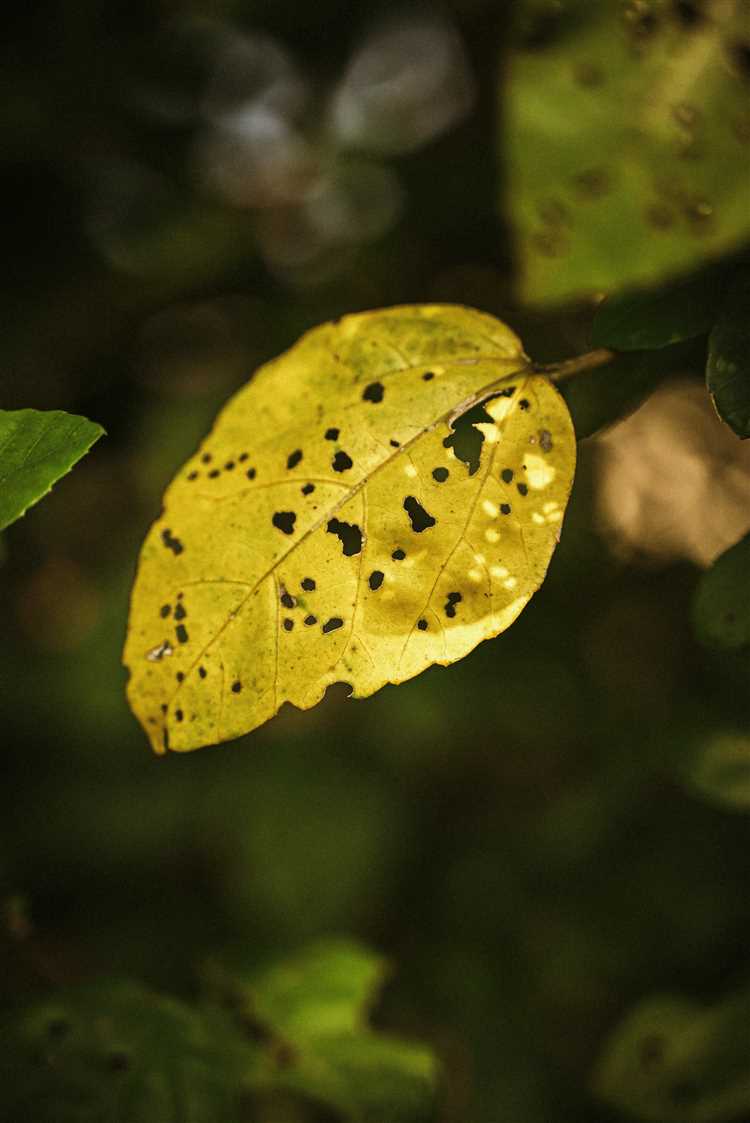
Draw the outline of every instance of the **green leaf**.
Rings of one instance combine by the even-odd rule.
[[[24,514],[28,508],[49,492],[54,483],[69,471],[105,432],[101,426],[82,417],[59,411],[41,412],[30,409],[15,411],[0,411],[0,530]]]
[[[750,810],[750,737],[737,733],[719,733],[712,736],[700,745],[689,765],[685,777],[688,785],[713,802],[741,810]]]
[[[422,1118],[428,1112],[434,1096],[435,1064],[428,1050],[373,1031],[367,1025],[367,1015],[385,975],[385,961],[356,944],[343,941],[326,941],[261,970],[241,970],[212,965],[210,979],[224,992],[266,1047],[246,1080],[255,1093],[292,1092],[317,1101],[342,1113],[344,1117],[361,1123],[387,1120],[392,1123]]]
[[[254,976],[245,993],[246,1010],[283,1037],[299,1042],[331,1033],[353,1032],[362,1027],[370,1003],[376,995],[385,975],[386,965],[384,960],[356,944],[346,941],[331,941],[311,946],[295,957],[285,959]]]
[[[693,600],[692,613],[695,630],[701,641],[710,646],[726,649],[737,649],[750,645],[750,533],[719,557],[712,567],[700,579]]]
[[[599,306],[592,328],[592,340],[595,346],[606,347],[621,351],[633,351],[661,348],[702,335],[711,329],[720,306],[725,269],[707,269],[696,275],[657,289],[631,291],[609,297]]]
[[[9,1019],[2,1036],[3,1048],[0,1058],[0,1115],[4,1119],[33,1119],[35,1123],[213,1123],[236,1120],[241,1071],[250,1063],[238,1035],[228,1033],[225,1023],[129,982],[112,982],[62,992]]]
[[[750,270],[737,275],[731,287],[709,338],[709,348],[706,374],[708,388],[720,417],[742,438],[750,438]]]
[[[540,305],[638,285],[645,286],[685,272],[734,248],[750,234],[750,172],[747,88],[738,67],[728,66],[732,45],[748,37],[748,18],[742,5],[724,5],[717,17],[683,22],[677,4],[624,5],[620,0],[604,0],[596,4],[570,3],[556,6],[557,16],[543,35],[538,30],[516,49],[509,62],[507,87],[501,91],[501,157],[506,170],[502,208],[515,226],[522,273],[521,290],[525,301]],[[526,2],[526,13],[539,12],[541,4]]]
[[[678,996],[664,995],[646,999],[626,1016],[607,1041],[593,1077],[594,1090],[600,1098],[638,1118],[663,1123],[722,1123],[750,1110],[750,1041],[746,1032],[750,1013],[750,992],[744,988],[716,1006],[706,1007]]]

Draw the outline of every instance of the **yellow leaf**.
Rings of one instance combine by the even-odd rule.
[[[329,684],[345,680],[358,698],[413,677],[432,664],[449,665],[511,624],[543,580],[556,541],[575,470],[575,437],[566,405],[549,380],[532,372],[517,336],[489,315],[461,307],[425,305],[350,315],[309,332],[285,354],[264,366],[224,409],[209,436],[167,489],[163,511],[144,543],[133,595],[124,661],[130,672],[128,697],[156,752],[185,751],[240,736],[271,718],[285,701],[306,709],[320,700]]]

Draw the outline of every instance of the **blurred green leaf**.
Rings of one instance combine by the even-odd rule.
[[[750,533],[719,557],[712,567],[700,579],[693,600],[692,613],[695,630],[701,641],[710,646],[727,649],[737,649],[750,644]]]
[[[244,991],[247,1011],[288,1039],[299,1042],[330,1034],[355,1031],[363,1026],[367,1012],[383,980],[386,968],[385,960],[356,944],[346,941],[331,941],[314,945],[296,956],[273,965],[253,978]]]
[[[706,1007],[677,996],[655,996],[645,1000],[626,1016],[607,1041],[593,1077],[594,1090],[598,1097],[638,1118],[661,1123],[716,1123],[733,1119],[750,1108],[750,1041],[746,1032],[750,1013],[750,992],[743,988],[719,1005]]]
[[[633,351],[660,348],[707,333],[712,327],[719,308],[723,289],[723,270],[714,268],[658,289],[636,290],[606,298],[599,307],[592,328],[592,341],[596,347],[608,347],[621,351]]]
[[[237,1118],[240,1078],[250,1051],[217,1015],[204,1015],[173,999],[159,996],[131,982],[121,981],[87,986],[58,994],[35,1005],[6,1023],[0,1064],[0,1117],[10,1120],[33,1119],[37,1123],[186,1123],[228,1123]]]
[[[739,66],[730,65],[733,48],[748,36],[748,12],[737,4],[723,4],[716,17],[683,21],[678,6],[664,2],[626,5],[617,0],[559,5],[544,34],[531,35],[511,58],[508,88],[502,90],[501,154],[506,171],[504,208],[516,229],[521,265],[520,288],[526,302],[544,304],[634,285],[646,285],[687,270],[730,249],[750,233],[747,91]],[[526,4],[533,13],[541,4]]]
[[[709,337],[709,346],[707,368],[707,385],[719,415],[741,438],[750,437],[750,271],[736,276]]]
[[[370,1030],[365,1022],[384,975],[385,961],[356,944],[344,941],[325,941],[265,969],[239,972],[213,965],[211,980],[227,993],[267,1047],[247,1079],[255,1091],[281,1090],[298,1093],[331,1107],[358,1123],[421,1119],[428,1113],[434,1094],[435,1064],[428,1050]]]
[[[713,802],[743,810],[750,810],[750,736],[733,733],[720,733],[712,736],[700,745],[689,766],[686,778],[690,786]]]
[[[24,514],[27,509],[50,491],[55,482],[68,472],[105,432],[101,426],[85,418],[60,411],[42,412],[30,409],[14,411],[0,411],[0,530]]]

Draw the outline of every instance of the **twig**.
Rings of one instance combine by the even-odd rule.
[[[602,366],[611,361],[616,356],[613,351],[601,348],[556,363],[546,364],[533,363],[531,368],[534,373],[543,375],[549,378],[552,382],[559,383],[586,371]]]

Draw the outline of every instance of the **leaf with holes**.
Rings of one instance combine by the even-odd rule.
[[[411,678],[432,664],[449,665],[510,625],[542,582],[557,540],[574,473],[575,437],[566,405],[549,380],[533,372],[516,335],[498,320],[467,308],[427,305],[356,314],[308,332],[290,351],[265,366],[226,406],[208,437],[166,491],[163,512],[146,538],[135,583],[124,660],[130,671],[129,700],[157,752],[185,751],[245,734],[273,716],[285,701],[306,709],[319,701],[330,683],[346,681],[358,699]]]

